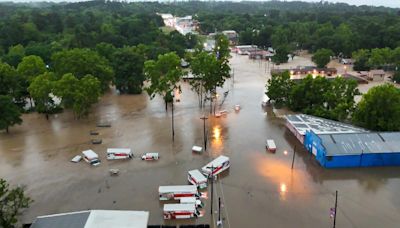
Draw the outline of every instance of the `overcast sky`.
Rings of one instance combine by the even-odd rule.
[[[382,6],[400,8],[400,0],[323,0],[326,2],[342,2],[347,3],[353,5],[365,5]],[[0,2],[4,1],[25,2],[30,2],[51,1],[56,2],[69,1],[74,2],[81,1],[85,1],[83,0],[0,0]],[[300,1],[309,2],[318,2],[321,0],[302,0]],[[288,1],[299,1],[297,0],[285,0]],[[256,1],[263,1],[261,0],[253,0]],[[130,1],[135,1],[133,0],[127,0]],[[240,1],[238,0],[232,0],[235,1]],[[170,0],[168,1],[172,1],[174,0]]]

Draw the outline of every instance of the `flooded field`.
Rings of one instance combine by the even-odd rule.
[[[190,147],[203,144],[203,121],[199,118],[210,111],[208,106],[203,111],[198,105],[197,95],[191,91],[187,83],[182,83],[183,91],[175,108],[175,139],[173,143],[171,132],[171,109],[166,112],[162,98],[149,99],[146,94],[135,96],[117,95],[111,92],[105,95],[87,119],[75,120],[69,111],[52,117],[47,121],[43,115],[33,114],[24,115],[22,125],[10,129],[10,134],[0,133],[0,176],[15,184],[26,185],[28,195],[36,201],[25,211],[21,219],[25,223],[31,222],[39,215],[94,209],[150,210],[149,224],[215,224],[218,196],[223,203],[222,214],[224,227],[330,227],[333,221],[329,216],[330,207],[334,207],[335,191],[339,190],[337,220],[337,227],[353,227],[368,228],[383,227],[394,228],[400,225],[400,198],[397,194],[400,188],[400,167],[326,170],[320,167],[314,159],[307,154],[294,136],[285,128],[283,119],[270,108],[262,109],[261,104],[265,83],[270,75],[265,72],[274,66],[234,55],[231,62],[235,78],[228,81],[219,91],[217,110],[227,110],[228,114],[219,118],[211,117],[205,122],[208,135],[208,151],[202,154],[193,154]],[[205,203],[204,216],[196,220],[164,221],[162,215],[162,204],[158,199],[158,185],[187,184],[187,170],[200,168],[221,153],[231,158],[231,168],[217,179],[214,186],[214,216],[210,216],[210,185]],[[118,161],[107,161],[105,150],[111,147],[131,147],[135,155],[134,160]],[[97,167],[90,167],[86,162],[70,163],[71,158],[87,149],[92,149],[100,155],[103,163]],[[282,68],[312,64],[309,58],[297,57],[292,62],[278,66]],[[157,161],[141,161],[139,155],[146,152],[159,152],[161,158]],[[265,141],[268,137],[274,139],[278,148],[275,154],[265,151]],[[95,128],[98,122],[109,122],[112,126],[108,128]],[[120,176],[109,176],[109,168],[120,169]],[[103,143],[99,145],[91,145],[90,139],[102,139]],[[291,167],[294,146],[297,150],[293,171]],[[98,130],[99,136],[90,136],[90,130]],[[237,103],[243,108],[236,113],[233,108]],[[228,91],[228,95],[222,105],[222,94]]]

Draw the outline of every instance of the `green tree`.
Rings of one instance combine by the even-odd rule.
[[[18,65],[17,69],[18,73],[30,83],[32,82],[35,77],[46,72],[46,66],[43,60],[38,56],[31,55],[29,56],[24,56],[22,60]]]
[[[117,89],[122,93],[137,94],[141,94],[142,90],[143,83],[145,79],[143,72],[144,64],[144,57],[142,53],[140,53],[136,47],[125,47],[117,50],[114,54],[112,58],[112,63],[115,73],[115,84]]]
[[[25,55],[25,51],[24,47],[20,44],[14,46],[11,46],[9,49],[7,55],[3,56],[3,61],[9,64],[14,67],[18,67],[17,66]]]
[[[342,77],[338,77],[331,81],[330,82],[330,88],[324,92],[324,98],[326,102],[325,106],[329,113],[329,118],[331,119],[343,121],[348,119],[353,112],[355,107],[354,97],[361,94],[357,88],[358,84],[355,80],[349,80]]]
[[[330,61],[331,56],[335,55],[334,54],[332,51],[333,50],[323,48],[316,51],[313,56],[312,59],[313,62],[316,63],[317,67],[321,67],[320,68],[326,67],[326,66]]]
[[[73,110],[79,118],[83,116],[87,116],[92,105],[98,102],[98,100],[101,94],[101,84],[99,80],[95,77],[91,75],[87,75],[81,79],[78,87],[79,89],[80,90],[76,91],[73,108]]]
[[[35,103],[36,110],[40,113],[44,113],[46,115],[46,119],[48,119],[48,115],[54,112],[57,108],[54,102],[52,95],[55,85],[55,80],[56,76],[51,72],[47,72],[38,76],[34,79],[33,80],[28,88],[28,91],[33,99],[34,99]]]
[[[377,68],[385,65],[391,63],[392,51],[390,48],[376,48],[371,50],[371,55],[368,61],[368,65],[372,66],[373,68]]]
[[[230,54],[229,44],[229,40],[222,34],[217,34],[215,38],[215,45],[214,52],[216,55],[218,59],[225,59],[229,58]]]
[[[101,84],[102,91],[108,89],[110,83],[114,78],[114,73],[107,59],[101,56],[97,52],[87,49],[76,49],[62,51],[56,53],[52,56],[53,66],[55,73],[61,76],[68,73],[71,73],[80,79],[89,74],[94,76],[100,80]]]
[[[171,52],[163,55],[159,55],[157,60],[149,60],[145,62],[144,72],[147,80],[149,81],[150,85],[145,88],[152,100],[157,94],[164,98],[167,111],[167,102],[171,99],[170,95],[177,89],[180,90],[180,86],[178,84],[184,73],[181,68],[180,63],[180,58],[175,53]]]
[[[365,94],[363,96],[361,100],[356,107],[353,117],[353,122],[358,125],[365,128],[376,131],[400,131],[400,92],[397,88],[392,85],[388,84],[377,86],[372,88]]]
[[[284,71],[286,72],[276,74],[272,74],[271,78],[268,81],[266,86],[267,90],[266,94],[271,100],[275,102],[276,105],[280,106],[284,105],[288,105],[289,99],[289,95],[292,89],[293,85],[294,85],[292,80],[290,79],[290,75],[289,71]]]
[[[282,45],[284,46],[280,46],[275,49],[275,54],[272,58],[272,61],[276,64],[287,63],[288,61],[288,56],[290,52],[289,47],[286,45]]]
[[[10,95],[14,97],[17,92],[18,92],[19,88],[19,83],[16,70],[11,66],[9,64],[0,62],[0,95]]]
[[[5,129],[8,134],[9,130],[9,127],[12,126],[16,124],[20,124],[22,123],[21,114],[20,110],[18,106],[14,104],[12,98],[8,96],[0,95],[0,130],[1,130]]]
[[[230,69],[228,60],[226,55],[230,52],[222,52],[220,58],[217,58],[216,55],[211,55],[204,51],[195,54],[191,62],[191,69],[195,79],[190,82],[193,90],[199,95],[200,102],[199,103],[201,107],[203,99],[203,93],[208,93],[210,98],[210,107],[213,100],[211,98],[215,98],[216,88],[223,86],[226,79],[230,77]]]
[[[355,61],[353,68],[354,70],[359,71],[369,71],[370,69],[370,65],[369,67],[368,63],[370,56],[370,51],[365,49],[361,49],[352,53],[352,56]]]
[[[184,73],[181,68],[181,61],[178,55],[173,52],[171,52],[163,55],[159,55],[157,61],[149,60],[145,62],[144,72],[147,80],[151,84],[145,89],[152,100],[157,94],[164,98],[166,111],[167,111],[167,102],[172,102],[172,139],[174,142],[174,134],[175,136],[174,127],[174,94],[175,90],[181,90],[179,83]]]
[[[80,80],[76,78],[73,74],[69,73],[64,75],[61,79],[57,81],[54,90],[54,94],[62,99],[61,102],[64,108],[72,108],[75,115],[78,119],[82,117],[87,115],[90,109],[91,105],[97,102],[100,96],[101,92],[101,85],[99,80],[91,75],[87,75]]]
[[[0,227],[13,227],[17,222],[17,216],[20,215],[22,209],[28,208],[31,203],[34,202],[30,198],[26,196],[24,192],[24,188],[20,187],[12,188],[12,190],[6,180],[0,178]]]

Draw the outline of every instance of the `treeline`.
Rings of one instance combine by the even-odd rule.
[[[400,90],[392,85],[386,84],[372,88],[367,93],[363,95],[361,101],[356,105],[354,97],[361,94],[357,88],[357,81],[346,79],[342,77],[337,77],[333,80],[318,76],[314,78],[310,75],[304,79],[296,83],[290,79],[290,74],[287,70],[286,72],[275,74],[268,80],[266,93],[276,107],[280,107],[285,106],[296,112],[300,112],[325,118],[347,122],[351,122],[361,127],[376,131],[400,131]]]
[[[289,107],[291,110],[308,114],[336,120],[344,121],[348,119],[354,110],[355,103],[354,96],[360,94],[357,88],[357,82],[354,80],[348,80],[341,77],[337,77],[334,79],[328,79],[324,77],[319,77],[314,78],[310,75],[301,81],[295,82],[291,80],[289,71],[286,72],[275,74],[268,80],[267,87],[267,94],[277,107],[284,106]]]
[[[127,4],[87,2],[74,4],[43,4],[47,7],[37,8],[32,5],[1,4],[0,13],[0,129],[6,129],[10,126],[21,123],[20,113],[26,111],[27,103],[37,111],[46,115],[65,109],[71,109],[77,118],[87,115],[90,108],[111,85],[115,85],[120,93],[138,94],[142,92],[142,88],[145,77],[143,71],[145,61],[155,59],[160,55],[171,52],[175,52],[179,58],[183,57],[187,48],[193,48],[197,43],[197,37],[193,35],[184,36],[175,31],[168,33],[162,32],[160,28],[164,24],[157,14],[139,12],[133,7],[123,7]],[[107,10],[101,10],[102,7],[112,7]]]

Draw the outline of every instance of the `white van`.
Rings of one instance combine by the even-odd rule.
[[[107,158],[108,160],[123,159],[133,158],[133,154],[131,149],[129,148],[108,148],[107,151]]]
[[[199,153],[203,152],[202,151],[202,147],[198,146],[196,146],[196,145],[192,147],[192,152]]]
[[[269,139],[267,140],[266,141],[266,148],[269,150],[267,151],[274,152],[276,151],[276,145],[274,141],[275,140]]]
[[[230,161],[228,157],[221,155],[203,167],[202,166],[202,170],[201,170],[204,175],[208,177],[215,176],[220,173],[229,168],[230,166]]]
[[[83,159],[88,163],[94,166],[98,166],[100,163],[99,157],[98,157],[97,153],[96,153],[92,150],[86,150],[82,152],[83,156]]]
[[[196,169],[197,170],[192,170],[188,171],[188,181],[192,184],[201,189],[207,187],[208,180],[207,179],[200,171]]]
[[[158,160],[159,158],[159,154],[157,153],[146,153],[145,155],[144,153],[141,157],[142,160]]]

